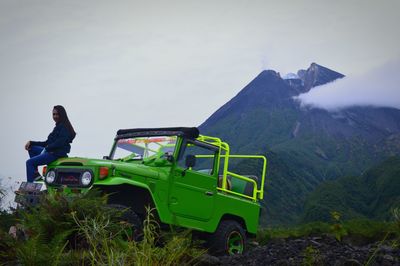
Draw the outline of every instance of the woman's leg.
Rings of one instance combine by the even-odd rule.
[[[33,157],[26,161],[27,179],[28,182],[33,182],[35,177],[35,169],[37,172],[37,167],[40,165],[45,165],[50,163],[56,160],[57,158],[58,157],[50,153],[45,153]]]
[[[31,146],[31,147],[28,151],[30,158],[31,158],[38,155],[43,151],[44,147],[38,146]]]
[[[44,148],[45,147],[37,146],[31,146],[31,147],[28,151],[30,159],[31,158],[40,155]],[[33,180],[37,175],[38,177],[39,173],[37,167],[35,167],[32,174],[30,179]],[[29,176],[28,172],[31,173],[32,169],[29,169],[28,171],[28,163],[27,166],[27,176]],[[29,181],[29,178],[28,179]]]

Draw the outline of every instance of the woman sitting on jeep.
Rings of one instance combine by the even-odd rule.
[[[28,141],[25,146],[25,148],[29,153],[30,159],[26,160],[27,181],[30,182],[36,181],[41,179],[41,176],[38,171],[37,167],[41,165],[46,165],[56,160],[61,157],[67,157],[67,153],[70,153],[71,144],[76,135],[76,134],[68,118],[66,111],[62,105],[58,105],[53,107],[52,116],[56,124],[54,129],[49,135],[46,141]]]

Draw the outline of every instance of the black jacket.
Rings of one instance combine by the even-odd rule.
[[[70,142],[71,144],[74,137],[66,127],[63,123],[58,123],[53,130],[49,135],[46,141],[43,142],[39,141],[31,141],[31,146],[38,146],[45,147],[46,151],[52,153],[58,157],[67,157],[67,153],[69,153],[71,148]]]

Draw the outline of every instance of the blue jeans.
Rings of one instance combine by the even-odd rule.
[[[58,159],[58,157],[51,153],[46,152],[42,153],[44,147],[37,146],[33,146],[28,150],[30,158],[26,161],[27,181],[29,182],[33,182],[38,173],[38,171],[37,167],[41,165],[46,165]]]

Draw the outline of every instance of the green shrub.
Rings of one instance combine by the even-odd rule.
[[[309,223],[297,226],[291,227],[274,227],[262,229],[259,230],[256,237],[256,241],[260,243],[260,244],[264,244],[268,242],[268,241],[272,239],[289,238],[296,238],[306,236],[316,236],[324,234],[327,234],[331,232],[331,227],[329,224],[321,222],[312,222],[314,223]]]
[[[303,252],[303,254],[302,254],[304,258],[303,257],[302,265],[305,266],[322,265],[322,259],[319,250],[315,248],[312,246],[308,246]]]
[[[144,265],[191,265],[197,261],[206,251],[197,247],[193,247],[191,237],[191,231],[185,231],[178,233],[173,231],[169,233],[163,233],[161,237],[163,244],[159,244],[160,235],[156,232],[160,232],[159,226],[155,221],[150,211],[144,223],[144,237],[143,241],[137,242],[129,242],[128,253],[130,256],[130,261],[134,261],[137,266]]]
[[[269,240],[285,238],[294,238],[311,236],[330,235],[336,237],[339,241],[343,238],[356,244],[364,244],[371,243],[382,240],[386,234],[388,239],[398,239],[400,236],[400,226],[397,221],[392,222],[376,221],[365,219],[356,219],[343,222],[326,223],[320,222],[316,222],[290,227],[277,227],[260,229],[255,240],[261,244],[266,244]]]
[[[378,241],[382,240],[384,235],[388,235],[389,238],[393,238],[397,235],[395,223],[391,222],[376,221],[365,219],[357,219],[344,222],[344,227],[346,228],[349,238],[357,241],[358,240],[364,242],[369,242],[369,243]]]
[[[190,232],[186,231],[182,233],[166,234],[161,234],[159,228],[150,210],[144,224],[143,233],[143,240],[139,242],[131,241],[128,236],[130,225],[120,219],[125,211],[107,207],[106,203],[107,198],[94,191],[84,194],[68,196],[58,193],[44,195],[37,207],[26,210],[19,210],[18,227],[23,228],[23,236],[17,239],[12,238],[5,230],[0,230],[0,260],[5,265],[14,265],[18,264],[27,265],[158,265],[189,264],[194,263],[205,251],[192,245]]]

